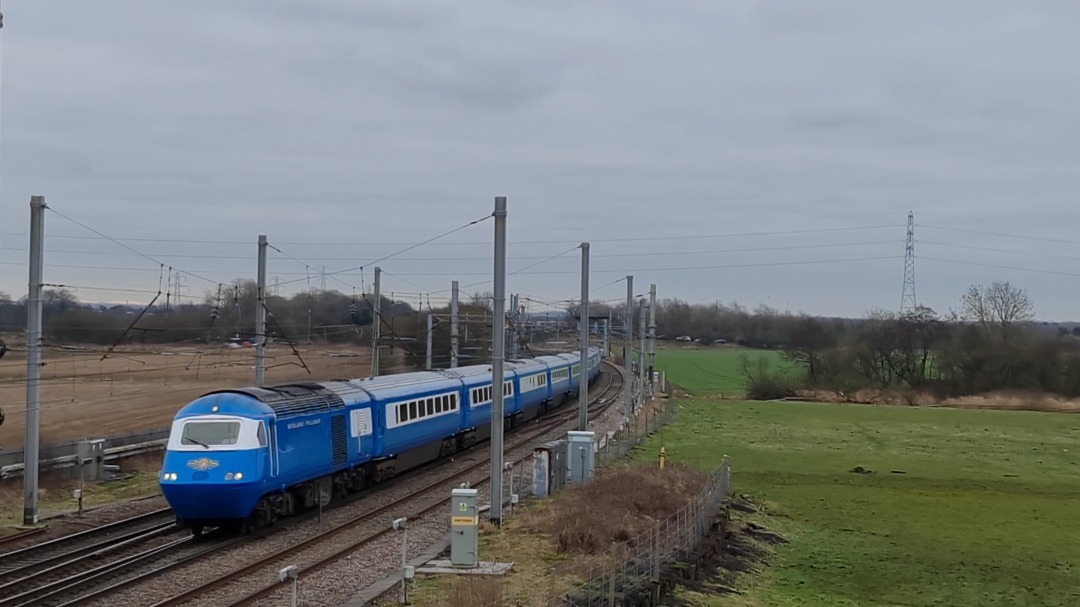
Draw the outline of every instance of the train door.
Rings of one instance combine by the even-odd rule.
[[[277,445],[277,439],[276,424],[263,421],[259,431],[266,432],[267,426],[269,430],[268,434],[269,438],[269,454],[270,458],[269,473],[271,478],[276,478],[280,474],[279,461],[279,455]]]

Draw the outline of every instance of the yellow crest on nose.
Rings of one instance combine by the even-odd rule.
[[[197,459],[188,461],[187,466],[195,470],[204,471],[215,468],[219,466],[219,461],[204,457]]]

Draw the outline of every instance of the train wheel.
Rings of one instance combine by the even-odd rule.
[[[276,521],[273,507],[267,499],[261,499],[252,514],[248,519],[252,530],[266,528],[272,526]]]

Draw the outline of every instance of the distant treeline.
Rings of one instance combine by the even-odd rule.
[[[751,397],[772,398],[794,395],[802,388],[833,390],[845,394],[867,389],[904,392],[908,390],[927,391],[943,398],[1005,389],[1038,391],[1080,397],[1080,326],[1067,327],[1034,322],[1034,307],[1026,292],[1004,281],[987,286],[973,285],[961,296],[958,310],[943,315],[923,306],[902,314],[878,311],[862,319],[821,318],[783,312],[762,304],[751,310],[735,303],[691,304],[674,298],[659,301],[656,316],[658,337],[668,340],[689,339],[712,348],[720,343],[781,350],[797,369],[797,373],[749,363],[742,372],[750,379]],[[617,332],[622,330],[623,305],[612,308],[591,303],[590,316],[606,316],[610,309]]]
[[[45,289],[43,295],[43,329],[45,346],[54,346],[94,344],[106,347],[117,343],[123,345],[206,344],[254,341],[257,287],[253,281],[239,280],[227,288],[207,293],[202,301],[168,301],[164,294],[150,305],[106,305],[81,302],[72,291],[64,289]],[[316,290],[287,297],[267,296],[267,336],[276,343],[371,345],[374,302],[372,296],[350,295],[331,290]],[[435,367],[446,367],[450,358],[449,307],[418,310],[406,302],[383,297],[380,306],[382,343],[385,348],[406,350],[406,362],[418,368],[426,363],[427,314],[435,314],[432,333]],[[490,360],[491,314],[488,294],[476,294],[460,303],[459,351],[461,364]],[[24,334],[26,320],[26,299],[14,300],[0,291],[0,335]],[[532,336],[542,340],[543,334]]]
[[[796,376],[764,368],[743,369],[751,381],[751,394],[763,397],[784,396],[804,387],[850,392],[868,388],[884,390],[925,390],[944,397],[1007,389],[1035,390],[1071,396],[1080,396],[1080,326],[1069,329],[1033,322],[1033,305],[1025,292],[1005,282],[986,286],[974,285],[961,297],[959,310],[943,316],[923,307],[902,314],[876,312],[863,319],[831,319],[792,314],[761,305],[751,311],[737,304],[691,304],[674,298],[660,301],[656,312],[657,334],[670,341],[685,336],[710,346],[718,341],[751,347],[781,349],[800,371]],[[155,302],[152,307],[88,305],[79,301],[72,292],[61,289],[46,290],[43,304],[45,344],[161,344],[254,341],[257,286],[251,281],[239,280],[225,290],[209,293],[198,303]],[[287,297],[267,297],[267,334],[277,342],[328,344],[371,344],[372,300],[335,291],[311,291]],[[433,341],[434,367],[446,367],[450,358],[449,309],[443,308],[416,310],[409,303],[382,298],[383,347],[405,349],[407,362],[420,369],[426,362],[426,316],[434,313]],[[491,360],[491,294],[477,294],[462,302],[459,352],[462,365]],[[573,319],[567,327],[524,327],[509,321],[511,339],[519,340],[521,355],[530,354],[529,342],[540,350],[545,339],[560,336],[574,340]],[[25,303],[0,294],[0,332],[22,333],[26,316]],[[622,308],[590,303],[590,317],[612,316],[615,335],[624,332]]]
[[[1071,397],[1080,396],[1080,329],[1050,328],[1033,322],[1033,305],[1024,291],[1003,282],[988,286],[972,285],[961,299],[959,311],[943,316],[924,306],[903,314],[879,312],[862,321],[841,328],[830,322],[805,316],[793,318],[793,329],[786,337],[785,355],[801,370],[796,376],[772,368],[744,366],[744,373],[750,381],[750,396],[756,398],[772,398],[794,394],[799,388],[820,388],[848,394],[867,389],[901,392],[927,392],[943,398],[1006,390],[1046,392]]]

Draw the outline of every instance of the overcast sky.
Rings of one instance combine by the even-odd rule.
[[[660,295],[698,302],[733,301],[825,315],[857,316],[900,307],[907,210],[915,211],[918,303],[948,312],[969,284],[1005,280],[1028,290],[1041,320],[1080,320],[1080,2],[938,1],[617,2],[187,1],[8,0],[4,5],[0,150],[0,291],[25,295],[29,196],[42,193],[53,209],[132,247],[151,258],[185,270],[184,295],[198,296],[238,276],[255,277],[257,234],[271,238],[270,279],[285,294],[320,285],[319,272],[367,266],[326,279],[327,288],[370,290],[370,262],[490,214],[497,194],[509,197],[509,271],[509,287],[537,311],[580,293],[578,242],[591,241],[594,299],[624,298],[622,276],[633,273],[638,294],[656,282]],[[82,300],[147,302],[159,288],[159,266],[51,212],[47,217],[46,282],[75,285]],[[440,304],[454,278],[473,291],[491,288],[491,220],[437,241],[383,261],[386,290],[415,302],[426,292]]]

